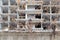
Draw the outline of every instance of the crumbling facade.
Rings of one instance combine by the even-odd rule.
[[[36,32],[52,32],[55,31],[53,32],[58,31],[60,30],[60,1],[59,0],[55,1],[57,0],[0,0],[0,31],[3,32],[33,32],[31,33]]]

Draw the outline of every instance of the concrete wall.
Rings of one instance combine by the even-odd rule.
[[[2,32],[4,33],[0,33],[0,40],[60,40],[60,36],[58,35],[55,36],[55,39],[53,35],[50,34],[52,33],[12,33]]]

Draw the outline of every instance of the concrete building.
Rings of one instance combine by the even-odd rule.
[[[55,1],[57,0],[0,0],[0,40],[59,40],[60,38],[59,39],[60,35],[59,37],[60,25],[60,1],[59,0]]]

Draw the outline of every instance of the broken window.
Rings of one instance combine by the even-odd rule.
[[[20,10],[25,10],[25,6],[27,5],[24,4],[20,4],[19,7]]]
[[[19,16],[20,19],[25,19],[25,13],[20,13]]]
[[[17,20],[17,16],[15,15],[10,15],[10,21],[14,22],[15,20],[16,18]]]
[[[41,19],[41,14],[37,14],[36,13],[35,18],[37,18]]]
[[[8,13],[8,7],[2,7],[2,12],[4,13]]]
[[[59,9],[60,8],[55,7],[51,7],[52,14],[53,13],[58,13]]]
[[[53,23],[52,22],[51,27],[53,31],[56,27],[56,22],[55,24]]]
[[[43,7],[43,13],[50,13],[50,7]]]
[[[58,16],[56,15],[52,15],[52,21],[57,21],[58,20]]]
[[[28,4],[27,9],[31,10],[29,9],[36,10],[40,10],[41,9],[41,5],[29,5]]]
[[[36,25],[35,23],[35,28],[41,28],[41,23],[37,23]]]
[[[6,30],[8,30],[8,23],[1,23],[2,28],[1,29],[5,31]]]
[[[15,30],[17,28],[17,24],[14,22],[10,22],[10,25],[9,30]]]
[[[39,9],[41,9],[41,5],[35,5],[35,9],[41,10]]]
[[[25,28],[25,21],[19,21],[19,28]]]
[[[45,21],[50,21],[50,15],[43,15],[42,19]]]
[[[17,13],[16,9],[18,8],[16,7],[10,7],[10,8],[11,13]]]
[[[8,0],[2,0],[3,5],[8,5]]]
[[[8,16],[2,16],[2,20],[4,21],[8,21]]]
[[[52,21],[60,21],[60,15],[52,15]]]
[[[42,23],[42,26],[44,30],[52,28],[50,26],[50,23]]]
[[[10,0],[10,4],[13,5],[17,5],[16,0]]]

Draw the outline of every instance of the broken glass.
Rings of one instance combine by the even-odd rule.
[[[36,13],[35,18],[37,18],[41,19],[41,14],[37,14]]]
[[[10,26],[9,29],[11,30],[15,30],[17,28],[17,24],[14,22],[10,22]]]
[[[50,13],[50,7],[43,7],[43,13]]]
[[[42,23],[42,26],[44,30],[52,28],[50,26],[50,23]]]
[[[50,15],[43,15],[42,18],[44,21],[50,21]]]
[[[35,28],[41,28],[41,23],[37,23],[36,25],[35,23]]]
[[[60,8],[55,7],[51,7],[52,14],[53,13],[58,13],[59,9]]]

